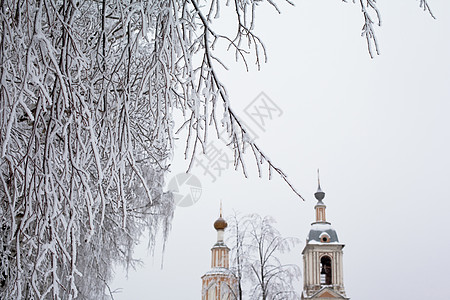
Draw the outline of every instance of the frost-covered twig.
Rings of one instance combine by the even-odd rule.
[[[364,20],[364,24],[362,28],[361,36],[362,36],[366,39],[368,51],[371,58],[373,58],[375,53],[378,55],[380,54],[378,42],[376,37],[375,30],[373,26],[376,22],[377,26],[381,26],[381,15],[376,5],[376,0],[359,0],[360,5]],[[420,0],[420,6],[424,11],[428,11],[431,17],[436,19],[429,6],[427,0]],[[377,21],[375,22],[373,16],[371,16],[370,11],[374,13]],[[344,2],[349,2],[346,0],[341,0]],[[357,1],[353,0],[353,4]]]
[[[432,18],[436,19],[436,18],[431,10],[431,9],[427,1],[428,0],[420,0],[420,6],[423,10],[424,11],[428,11],[428,12]]]
[[[202,37],[204,52],[202,63],[199,69],[200,74],[200,78],[208,78],[208,84],[203,88],[207,90],[207,95],[212,95],[211,99],[214,107],[218,97],[222,100],[224,108],[222,122],[222,126],[226,126],[228,135],[230,139],[232,148],[234,151],[234,164],[235,168],[241,167],[243,173],[247,178],[247,174],[244,157],[245,149],[249,144],[253,152],[258,169],[259,176],[262,175],[261,163],[268,163],[269,179],[273,170],[279,174],[292,190],[302,199],[302,197],[295,189],[281,169],[274,164],[260,149],[258,145],[253,141],[249,137],[246,129],[231,108],[228,97],[224,87],[218,78],[212,62],[213,60],[209,45],[214,42],[210,41],[210,36],[218,37],[211,28],[207,17],[205,17],[195,0],[192,0],[193,5],[203,25],[203,33]],[[259,56],[261,55],[258,49],[259,45],[264,49],[263,45],[257,37],[246,26],[246,18],[241,15],[246,10],[241,5],[246,5],[236,0],[234,2],[238,25],[238,33],[234,39],[230,44],[235,47],[237,52],[242,54],[238,48],[244,38],[247,38],[250,45],[254,44],[255,49],[256,62],[259,68]],[[206,129],[209,123],[203,122],[199,123],[199,119],[193,120],[196,115],[190,115],[189,124],[194,125],[198,133],[199,124],[204,124]],[[191,126],[189,126],[188,140],[186,144],[185,156],[187,155],[190,144],[189,139],[192,134],[197,134],[191,132]],[[194,145],[194,149],[191,156],[191,162],[189,168],[192,166],[196,146],[198,139],[195,138]],[[200,87],[204,81],[200,80],[198,86]],[[214,111],[210,118],[215,119]],[[253,23],[253,14],[250,22]],[[185,126],[189,123],[186,121],[183,126]],[[265,49],[262,55],[265,57]],[[217,123],[214,123],[217,131]]]
[[[379,11],[376,5],[376,0],[360,0],[361,10],[363,14],[364,19],[364,23],[361,35],[366,38],[369,55],[373,58],[374,56],[374,49],[377,55],[380,54],[377,40],[373,26],[374,22],[371,16],[368,11],[368,8],[375,12],[378,21],[376,25],[381,26],[381,20]]]

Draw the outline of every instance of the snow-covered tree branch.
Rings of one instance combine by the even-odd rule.
[[[381,15],[379,10],[376,4],[376,0],[359,0],[362,15],[364,20],[362,30],[360,35],[366,39],[366,41],[369,55],[372,59],[376,53],[378,56],[380,53],[379,45],[376,37],[374,25],[382,26]],[[435,19],[427,0],[420,0],[419,6],[425,11],[429,13],[431,17]],[[341,0],[344,2],[348,2],[348,0]],[[354,4],[357,0],[352,0]]]

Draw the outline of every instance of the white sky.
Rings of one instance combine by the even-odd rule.
[[[267,48],[269,59],[259,72],[254,68],[247,73],[239,63],[229,64],[230,71],[221,73],[222,81],[227,87],[233,107],[259,136],[257,141],[267,155],[285,171],[298,190],[308,200],[303,202],[277,177],[270,181],[257,178],[252,161],[248,160],[250,178],[246,179],[230,167],[213,183],[200,167],[193,170],[203,185],[202,197],[193,207],[177,207],[164,258],[164,269],[160,269],[161,250],[157,250],[153,259],[142,244],[136,254],[144,260],[144,266],[136,271],[130,270],[127,280],[120,269],[111,287],[123,289],[114,299],[201,299],[201,276],[210,269],[210,250],[217,237],[212,225],[218,215],[219,202],[222,198],[225,215],[237,211],[272,216],[278,221],[277,227],[286,236],[297,236],[303,242],[287,259],[301,265],[301,252],[307,234],[314,219],[314,193],[317,187],[316,169],[320,167],[322,188],[326,192],[327,216],[344,244],[344,278],[347,295],[355,300],[425,299],[448,300],[446,288],[449,279],[450,227],[450,41],[450,0],[429,0],[437,21],[419,9],[419,1],[411,0],[384,1],[379,3],[384,25],[376,31],[382,54],[371,61],[366,49],[365,40],[359,36],[363,20],[357,5],[336,0],[318,1],[296,1],[295,8],[280,4],[281,16],[269,8],[259,11],[256,27]],[[242,111],[263,91],[282,111],[282,115],[268,122],[264,132],[260,131]],[[167,181],[187,168],[180,144]],[[214,141],[215,146],[222,146],[221,141]],[[297,291],[303,288],[300,280]]]

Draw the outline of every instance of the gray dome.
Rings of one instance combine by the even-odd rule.
[[[310,231],[308,235],[308,243],[312,241],[318,242],[321,243],[328,243],[339,242],[338,237],[336,232],[329,223],[313,223]],[[324,242],[323,238],[327,238]]]

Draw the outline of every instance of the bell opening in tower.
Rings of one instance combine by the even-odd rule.
[[[321,259],[320,270],[321,268],[320,277],[320,281],[321,285],[331,285],[332,283],[332,275],[331,258],[328,256],[323,256]]]

